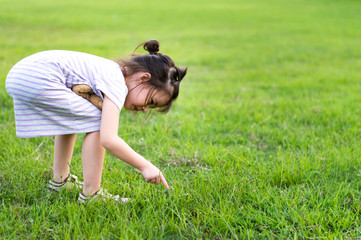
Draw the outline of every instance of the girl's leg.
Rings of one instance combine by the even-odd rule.
[[[53,173],[53,181],[57,182],[61,182],[63,181],[68,177],[69,173],[69,167],[71,160],[73,152],[75,142],[76,138],[76,134],[70,134],[68,135],[61,135],[55,136],[54,151]]]
[[[82,153],[83,175],[84,181],[83,194],[87,196],[92,195],[97,192],[100,188],[101,178],[102,174],[103,166],[105,151],[104,147],[100,144],[100,131],[97,132],[87,133],[84,140],[82,148]]]

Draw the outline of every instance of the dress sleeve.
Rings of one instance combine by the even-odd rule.
[[[117,68],[112,71],[107,72],[107,74],[96,82],[95,93],[99,96],[104,100],[104,98],[103,94],[104,94],[119,108],[120,112],[125,102],[125,99],[128,93],[128,89],[125,83],[124,77],[118,65]]]

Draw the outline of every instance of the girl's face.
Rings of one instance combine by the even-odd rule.
[[[164,91],[159,91],[155,90],[153,94],[152,94],[148,97],[149,93],[153,88],[147,85],[143,85],[145,86],[139,86],[129,91],[127,96],[125,100],[124,107],[126,110],[135,111],[140,111],[145,112],[150,108],[154,108],[161,107],[167,104],[167,103],[170,99],[170,96]]]
[[[171,97],[163,90],[161,91],[153,90],[153,87],[149,86],[145,82],[150,79],[150,75],[144,74],[143,76],[141,73],[133,75],[131,80],[130,78],[127,85],[128,87],[128,94],[125,100],[124,105],[124,109],[132,111],[139,111],[146,112],[150,108],[154,108],[161,107],[167,104]],[[153,93],[149,95],[152,90]]]

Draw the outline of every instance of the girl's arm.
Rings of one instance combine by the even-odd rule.
[[[168,185],[160,170],[153,165],[153,164],[137,153],[122,139],[118,136],[119,118],[120,111],[116,105],[106,96],[104,96],[102,112],[101,124],[100,131],[100,140],[103,147],[116,157],[122,160],[128,164],[138,169],[147,181],[156,184],[162,183],[168,190]]]

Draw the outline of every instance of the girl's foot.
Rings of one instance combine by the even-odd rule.
[[[48,188],[51,190],[58,192],[64,189],[78,189],[82,188],[83,184],[84,183],[77,180],[77,176],[70,174],[69,175],[64,181],[60,182],[56,182],[52,180],[49,180],[49,184]]]
[[[78,201],[83,204],[85,204],[90,201],[97,201],[102,200],[106,202],[107,201],[112,201],[119,202],[124,204],[130,200],[129,198],[120,198],[119,195],[113,195],[109,193],[108,192],[107,190],[100,188],[101,189],[91,196],[87,196],[80,192],[79,195]]]

